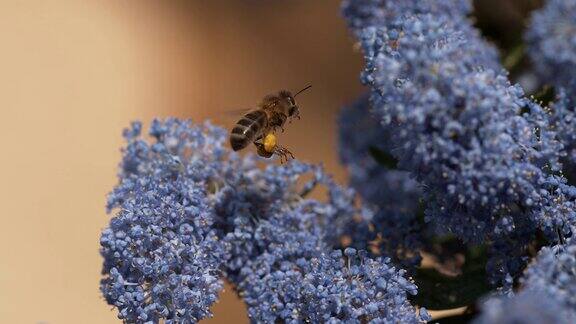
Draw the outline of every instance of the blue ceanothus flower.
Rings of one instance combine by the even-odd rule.
[[[521,290],[517,295],[510,297],[503,296],[491,298],[484,302],[482,306],[482,313],[474,323],[576,323],[576,244],[576,240],[573,238],[564,244],[551,247],[543,247],[536,257],[525,271],[521,281]]]
[[[411,267],[419,264],[420,228],[416,217],[419,210],[419,199],[421,195],[421,189],[416,181],[410,178],[409,172],[391,169],[376,160],[375,154],[388,152],[393,148],[388,141],[391,137],[372,115],[368,98],[365,96],[352,105],[341,112],[339,119],[339,152],[342,163],[347,167],[350,178],[350,186],[356,190],[363,199],[364,204],[370,207],[371,211],[362,215],[367,216],[362,220],[371,226],[374,230],[363,229],[362,224],[357,225],[350,234],[354,246],[365,249],[368,244],[374,246],[377,241],[377,248],[383,254],[391,257],[405,266]]]
[[[566,152],[564,171],[570,179],[576,178],[576,136],[574,130],[576,102],[576,0],[549,0],[542,9],[538,10],[534,13],[525,38],[528,45],[528,53],[531,58],[536,71],[544,83],[554,86],[558,95],[557,101],[552,105],[553,121]]]
[[[158,322],[163,318],[168,323],[193,322],[211,316],[210,307],[217,299],[224,277],[234,283],[248,304],[253,322],[261,321],[254,309],[252,293],[257,290],[272,296],[275,286],[262,286],[257,277],[274,273],[277,263],[289,268],[299,267],[296,263],[297,259],[315,260],[332,251],[356,214],[362,212],[353,203],[354,194],[351,190],[340,187],[318,167],[296,162],[281,166],[272,165],[262,168],[255,156],[249,155],[243,158],[224,147],[227,131],[209,124],[194,125],[188,121],[169,119],[165,121],[154,121],[150,129],[151,142],[141,137],[141,124],[137,123],[123,133],[128,142],[120,168],[119,183],[109,196],[108,209],[117,212],[101,236],[101,251],[104,261],[101,289],[108,303],[118,308],[120,318],[127,322]],[[415,293],[416,287],[404,276],[404,271],[390,267],[387,260],[365,258],[364,262],[375,269],[387,269],[381,272],[365,270],[371,277],[358,280],[366,286],[345,285],[333,291],[339,298],[339,307],[346,310],[367,307],[373,319],[390,320],[397,321],[401,318],[416,318],[415,309],[407,302],[406,293]],[[269,317],[284,317],[282,309],[289,308],[296,312],[323,311],[319,300],[317,306],[283,304],[268,308],[258,305],[259,312]],[[327,198],[322,201],[307,198],[307,194],[318,184],[327,187]],[[334,269],[312,267],[310,275],[333,276]],[[387,288],[372,287],[376,293],[366,295],[361,299],[353,298],[375,283]],[[346,313],[348,321],[362,321],[365,311]],[[375,311],[371,305],[388,308],[384,311]],[[264,262],[268,267],[253,267]]]
[[[479,31],[473,27],[472,21],[467,16],[472,12],[473,6],[471,0],[408,0],[402,1],[380,0],[344,0],[342,6],[342,10],[350,28],[360,38],[366,28],[373,28],[381,26],[393,26],[400,18],[417,15],[432,15],[441,18],[442,21],[449,20],[451,25],[456,26],[462,37],[466,37],[474,40],[475,44],[471,50],[477,51],[479,55],[474,58],[477,64],[483,66],[495,69],[500,69],[499,57],[497,49],[492,45],[482,40]]]
[[[565,185],[565,179],[559,175],[561,146],[549,124],[549,116],[545,109],[525,98],[521,88],[510,84],[490,55],[492,51],[469,27],[464,18],[457,18],[458,10],[436,10],[435,1],[418,2],[417,10],[405,9],[413,2],[371,1],[350,1],[345,4],[345,12],[363,47],[366,64],[361,80],[371,88],[371,101],[375,115],[392,136],[393,148],[391,152],[399,161],[399,168],[411,172],[425,189],[424,194],[427,203],[426,220],[443,232],[451,232],[465,241],[474,243],[485,242],[492,244],[494,255],[488,267],[501,280],[517,273],[523,262],[522,252],[538,228],[550,241],[557,241],[559,236],[570,236],[575,219],[573,207],[575,189]],[[368,10],[352,9],[366,2],[391,8],[400,15],[390,15],[385,19],[365,15]]]
[[[347,248],[344,253],[340,250],[318,254],[299,253],[279,258],[272,254],[264,254],[252,262],[248,276],[250,283],[244,290],[244,297],[248,304],[250,317],[258,322],[267,323],[283,322],[290,323],[417,323],[431,319],[423,308],[418,317],[406,298],[407,294],[416,294],[416,286],[402,275],[406,272],[396,270],[390,263],[389,259],[372,259],[352,248]]]
[[[502,324],[515,324],[519,323],[526,324],[540,324],[544,323],[565,324],[569,324],[574,323],[574,318],[571,318],[569,312],[560,305],[557,302],[552,296],[540,291],[533,291],[531,292],[521,292],[513,297],[497,296],[484,301],[480,307],[481,313],[472,323],[475,324],[491,324],[495,323]]]
[[[538,74],[542,77],[544,81],[554,86],[565,88],[573,98],[576,96],[576,0],[547,0],[543,8],[534,12],[525,38],[528,45],[528,52],[532,60],[534,66]]]
[[[209,307],[217,300],[217,295],[222,287],[221,270],[226,252],[223,245],[218,242],[217,232],[211,227],[214,221],[206,187],[208,179],[217,172],[214,163],[222,153],[221,144],[215,140],[223,131],[210,126],[192,127],[185,123],[170,121],[165,124],[155,121],[150,132],[158,141],[151,145],[140,137],[141,125],[136,122],[124,135],[128,142],[121,167],[120,182],[109,197],[108,209],[118,209],[117,213],[103,233],[101,239],[101,252],[104,258],[103,272],[105,276],[101,283],[101,289],[107,301],[118,308],[120,318],[127,322],[158,322],[162,317],[177,322],[195,322],[210,315]],[[193,154],[182,163],[187,153],[208,150],[212,155]],[[203,170],[197,170],[194,165],[203,165]]]
[[[576,239],[574,237],[564,244],[552,247],[543,247],[535,259],[526,270],[522,279],[522,289],[526,291],[543,291],[553,298],[562,308],[570,312],[572,323],[576,322]]]
[[[552,109],[553,113],[552,122],[555,127],[560,141],[562,142],[566,156],[564,158],[564,171],[567,172],[567,176],[574,178],[576,174],[576,132],[574,131],[576,128],[576,97],[571,98],[563,88],[560,88],[556,100],[552,105]]]

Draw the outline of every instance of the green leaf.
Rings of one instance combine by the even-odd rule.
[[[369,151],[372,156],[379,164],[384,166],[388,168],[389,169],[397,169],[397,165],[398,161],[390,154],[380,149],[374,147],[370,147]]]
[[[418,287],[418,295],[413,298],[413,302],[421,306],[434,310],[440,310],[472,305],[476,303],[477,299],[490,291],[490,288],[487,283],[485,269],[486,260],[485,249],[482,247],[476,247],[468,250],[465,263],[462,268],[462,274],[455,276],[450,276],[443,274],[432,268],[419,268],[415,274],[414,278]]]
[[[519,43],[512,48],[503,59],[503,66],[509,71],[519,66],[522,61],[525,57],[525,50],[526,46],[524,44],[520,43]]]

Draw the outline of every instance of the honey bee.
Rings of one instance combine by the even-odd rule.
[[[265,96],[257,108],[247,113],[240,119],[232,130],[230,136],[230,143],[233,150],[238,151],[245,148],[251,143],[255,145],[260,156],[268,158],[275,154],[281,157],[281,162],[289,157],[294,158],[291,152],[285,148],[278,145],[276,135],[273,134],[279,129],[284,133],[284,126],[287,120],[291,120],[295,118],[300,119],[299,109],[295,101],[295,97],[308,89],[312,86],[310,85],[292,95],[291,91],[282,90],[275,94]]]

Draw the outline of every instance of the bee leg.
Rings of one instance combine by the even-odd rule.
[[[274,154],[278,156],[280,160],[280,163],[283,164],[284,162],[284,160],[285,156],[280,147],[278,147],[274,150]]]
[[[274,154],[278,155],[280,158],[280,162],[283,163],[287,162],[289,158],[293,159],[295,158],[293,154],[287,149],[283,147],[279,146],[274,150]]]
[[[285,149],[288,155],[290,155],[291,159],[295,159],[294,155],[289,150]]]

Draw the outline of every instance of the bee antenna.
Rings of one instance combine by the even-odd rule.
[[[311,85],[309,85],[307,86],[296,93],[293,97],[295,97],[299,94],[307,90],[313,86]]]

